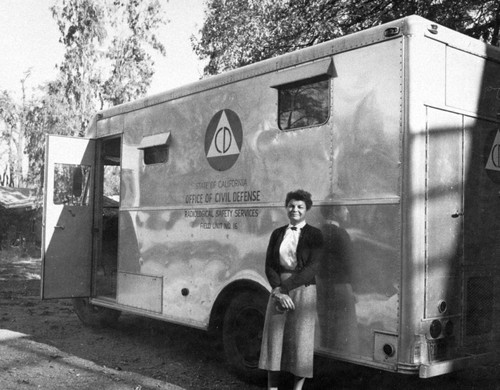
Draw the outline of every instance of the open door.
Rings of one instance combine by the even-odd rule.
[[[96,147],[96,161],[95,206],[94,235],[93,239],[94,245],[93,287],[92,296],[100,299],[115,300],[117,285],[119,217],[121,171],[121,136],[114,136],[97,140]]]
[[[93,205],[94,199],[93,193],[94,181],[95,141],[81,138],[54,136],[48,136],[46,148],[45,184],[42,271],[42,299],[55,298],[88,297],[91,292]]]

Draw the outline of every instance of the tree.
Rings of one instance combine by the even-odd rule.
[[[20,80],[22,93],[22,102],[19,106],[6,90],[0,93],[0,119],[4,128],[0,135],[0,150],[3,155],[0,159],[1,168],[0,177],[0,185],[5,186],[20,187],[26,185],[26,179],[23,174],[23,166],[25,142],[25,128],[27,112],[26,111],[26,98],[25,83],[31,72],[31,68],[24,72],[24,77]]]
[[[53,16],[61,34],[60,42],[64,44],[65,48],[64,60],[59,66],[59,79],[51,85],[48,92],[58,94],[62,97],[61,104],[65,104],[74,112],[77,125],[77,134],[83,135],[89,123],[92,113],[95,109],[95,102],[98,97],[98,86],[102,84],[100,68],[97,63],[102,55],[98,50],[100,46],[104,45],[107,32],[105,28],[106,17],[104,3],[101,4],[92,0],[63,0],[51,8]]]
[[[44,94],[43,98],[32,100],[28,105],[26,119],[27,139],[26,150],[29,155],[30,165],[29,182],[37,187],[41,186],[41,181],[44,158],[44,134],[83,135],[96,112],[101,109],[142,97],[146,94],[154,74],[153,50],[165,55],[165,49],[156,36],[157,29],[166,22],[160,2],[156,0],[59,0],[51,9],[61,35],[60,41],[65,47],[64,60],[58,65],[59,73],[57,79],[42,87]]]
[[[26,123],[25,127],[26,135],[26,145],[25,149],[29,156],[28,183],[37,189],[41,190],[44,168],[45,134],[75,135],[79,133],[80,126],[70,106],[65,103],[63,98],[55,92],[61,87],[58,82],[49,83],[44,87],[45,95],[39,99],[32,99],[28,104],[26,110]]]
[[[5,153],[1,156],[1,161],[3,166],[0,172],[0,185],[12,187],[19,184],[16,178],[16,172],[19,172],[19,167],[21,163],[17,158],[18,152],[22,147],[22,136],[21,129],[19,124],[22,113],[18,105],[16,104],[7,91],[0,92],[0,119],[3,125],[1,136],[1,142],[0,146]]]
[[[113,22],[113,27],[128,26],[128,34],[114,36],[110,49],[106,54],[106,58],[111,62],[112,71],[103,85],[102,99],[114,105],[123,103],[145,95],[151,83],[154,72],[154,64],[151,54],[145,47],[147,45],[165,56],[165,47],[157,38],[154,32],[159,26],[165,23],[158,0],[146,2],[137,0],[129,0],[127,4],[114,1],[114,15],[119,15],[121,19],[116,18]],[[123,7],[123,12],[115,12]]]
[[[500,2],[493,0],[486,1],[478,0],[421,0],[399,1],[377,0],[228,0],[208,0],[204,23],[200,39],[192,38],[193,49],[201,59],[208,59],[208,63],[204,70],[205,75],[215,74],[298,49],[306,47],[399,18],[414,14],[419,15],[466,34],[497,46],[499,45],[500,14]]]
[[[61,34],[60,42],[64,44],[66,49],[63,62],[59,65],[60,79],[52,87],[63,93],[67,105],[78,115],[80,135],[84,133],[92,117],[98,109],[102,109],[108,105],[115,105],[144,96],[151,83],[154,72],[152,56],[146,46],[165,54],[165,48],[157,39],[155,31],[165,22],[159,0],[59,0],[58,4],[51,8]]]

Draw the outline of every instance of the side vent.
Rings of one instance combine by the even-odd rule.
[[[492,329],[493,321],[493,307],[494,285],[492,279],[489,277],[472,277],[467,281],[466,302],[466,336],[473,336],[489,333]]]

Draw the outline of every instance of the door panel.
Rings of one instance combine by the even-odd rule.
[[[55,298],[84,297],[90,296],[91,288],[93,204],[95,141],[81,138],[54,136],[48,136],[46,148],[45,183],[42,273],[42,299]]]
[[[440,303],[447,302],[447,315],[460,314],[460,308],[461,274],[460,269],[463,253],[463,150],[462,117],[456,114],[428,108],[428,130],[426,210],[427,238],[426,273],[426,301],[425,314],[426,318],[436,317],[444,314],[439,311]]]

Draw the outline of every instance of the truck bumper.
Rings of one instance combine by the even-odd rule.
[[[443,362],[437,362],[430,364],[422,364],[419,369],[419,376],[422,378],[428,378],[453,372],[477,366],[491,363],[496,360],[497,356],[498,355],[494,352],[487,353],[469,356]]]

